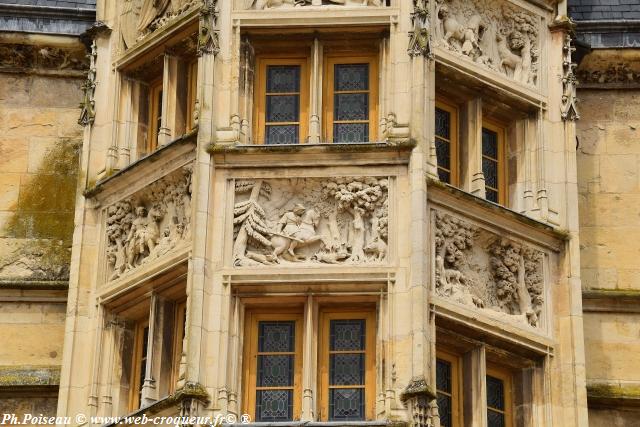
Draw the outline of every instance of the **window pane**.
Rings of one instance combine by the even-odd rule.
[[[435,134],[440,137],[446,139],[450,139],[450,132],[451,120],[450,113],[442,109],[436,108],[435,111]]]
[[[365,320],[361,319],[357,319],[353,320],[330,320],[330,351],[356,351],[365,349]]]
[[[295,122],[299,121],[299,95],[268,95],[266,101],[266,122]]]
[[[256,421],[290,421],[293,417],[293,392],[290,390],[258,390],[256,393]]]
[[[259,352],[293,352],[295,347],[294,337],[295,327],[295,322],[291,321],[275,321],[273,322],[259,322],[259,329],[258,346]]]
[[[451,364],[448,362],[443,360],[437,359],[436,364],[436,386],[437,390],[447,393],[451,393]]]
[[[330,420],[337,420],[341,421],[354,420],[364,420],[364,389],[360,388],[358,389],[330,389],[329,416]]]
[[[437,163],[439,167],[442,167],[446,169],[451,169],[450,154],[450,143],[441,139],[437,138],[435,139],[436,147]]]
[[[349,94],[335,94],[335,112],[334,110],[335,120],[368,120],[368,93],[351,93]]]
[[[485,184],[490,187],[494,188],[498,188],[498,163],[492,160],[483,157],[482,164],[483,172],[485,180]]]
[[[297,125],[266,125],[266,131],[265,144],[297,144],[299,141],[299,130],[298,132],[299,126]]]
[[[504,427],[505,425],[505,419],[504,414],[497,412],[489,410],[488,409],[487,418],[487,423],[488,427]]]
[[[343,143],[368,142],[369,136],[369,127],[367,123],[334,123],[334,142]]]
[[[294,363],[294,355],[258,355],[258,378],[257,385],[260,387],[284,387],[293,385],[293,375],[294,371],[293,367]]]
[[[482,152],[484,156],[487,156],[492,158],[497,159],[498,155],[498,140],[497,133],[487,129],[483,127],[482,132]]]
[[[350,354],[339,353],[330,355],[330,385],[364,385],[364,354],[360,353]]]
[[[369,64],[336,64],[334,67],[334,91],[360,91],[369,89]]]
[[[452,427],[452,415],[451,410],[452,404],[451,397],[437,392],[437,400],[438,410],[440,418],[440,427]]]
[[[447,183],[451,183],[451,173],[443,169],[438,168],[438,176],[440,181]]]
[[[486,200],[488,200],[495,203],[499,203],[498,192],[494,190],[488,189],[486,189]]]
[[[279,65],[275,66],[267,66],[267,93],[276,93],[299,92],[300,82],[300,66],[290,66]]]
[[[487,406],[495,409],[504,410],[504,385],[503,381],[497,378],[489,376],[486,376],[487,400]]]

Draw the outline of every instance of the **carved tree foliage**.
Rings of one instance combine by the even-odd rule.
[[[306,263],[355,264],[386,261],[387,252],[388,220],[388,179],[371,177],[335,177],[322,179],[309,178],[257,180],[240,180],[235,182],[233,262],[237,266],[284,263]]]
[[[460,303],[495,312],[526,322],[532,326],[538,326],[544,302],[543,256],[542,252],[527,245],[496,235],[469,222],[444,212],[436,211],[434,216],[435,224],[434,233],[435,255],[434,265],[437,294]]]
[[[173,250],[182,241],[187,239],[191,234],[190,219],[191,215],[192,165],[188,165],[151,184],[146,188],[133,195],[106,208],[106,229],[108,272],[108,280],[114,280],[157,258],[161,257]]]
[[[463,1],[459,0],[437,0],[436,8],[435,45],[454,52],[479,65],[507,76],[521,83],[533,86],[537,85],[539,61],[539,31],[540,21],[538,17],[514,5],[488,0]]]

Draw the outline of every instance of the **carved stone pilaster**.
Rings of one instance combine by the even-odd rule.
[[[413,12],[411,13],[411,17],[413,29],[409,33],[409,40],[408,53],[411,57],[422,56],[429,58],[433,56],[431,45],[430,19],[429,6],[429,0],[414,0]]]
[[[574,121],[580,118],[577,106],[576,87],[578,83],[574,72],[577,65],[572,62],[572,54],[575,50],[575,48],[572,44],[572,39],[570,34],[565,34],[565,38],[563,46],[563,74],[562,78],[563,90],[561,109],[561,116],[563,120],[569,120]]]
[[[204,54],[217,54],[219,51],[219,35],[216,29],[216,22],[218,14],[217,4],[217,0],[204,0],[203,4],[200,10],[199,26],[199,30],[197,48],[198,57]]]
[[[81,111],[78,121],[79,124],[85,126],[93,124],[95,117],[95,99],[94,99],[96,84],[96,69],[97,47],[96,42],[94,39],[90,46],[90,51],[87,57],[89,60],[89,70],[87,76],[87,78],[81,87],[83,94],[83,99],[80,105]]]

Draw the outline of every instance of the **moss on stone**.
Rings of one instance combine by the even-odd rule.
[[[60,368],[48,366],[0,366],[0,387],[19,386],[50,385],[58,385],[60,381]]]
[[[605,384],[593,384],[587,386],[587,394],[590,399],[629,399],[640,400],[640,385]]]

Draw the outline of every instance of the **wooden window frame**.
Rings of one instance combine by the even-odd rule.
[[[334,96],[335,92],[334,83],[334,66],[338,64],[348,64],[369,63],[369,117],[368,121],[369,125],[369,141],[362,141],[363,143],[370,142],[376,142],[378,137],[378,121],[379,95],[378,80],[379,76],[378,71],[379,56],[377,52],[373,53],[365,54],[350,51],[348,52],[332,52],[324,56],[323,94],[323,117],[324,141],[333,143],[334,107]]]
[[[184,331],[186,322],[186,299],[176,302],[174,313],[174,325],[173,348],[172,371],[170,388],[170,392],[175,392],[180,373],[180,364],[183,351],[183,342],[182,331]]]
[[[144,329],[149,327],[149,319],[144,319],[139,321],[135,324],[134,331],[134,346],[132,358],[132,365],[130,383],[129,410],[132,411],[139,409],[141,404],[140,399],[141,390],[144,384],[140,381],[142,370],[146,370],[146,366],[148,363],[148,347],[147,350],[147,356],[143,367],[142,364],[142,354],[144,347]]]
[[[310,71],[310,57],[308,54],[288,55],[276,55],[270,54],[256,56],[256,72],[254,83],[254,110],[253,114],[254,144],[265,145],[266,121],[266,75],[267,67],[271,65],[300,65],[299,117],[299,132],[298,139],[300,144],[306,143],[309,136],[309,111]]]
[[[449,141],[450,147],[450,167],[449,171],[450,175],[450,185],[455,186],[459,186],[459,114],[458,107],[454,105],[437,98],[435,103],[435,107],[449,113],[451,118],[449,131],[450,135]],[[438,138],[445,140],[435,135],[435,126],[434,128],[434,139]],[[434,124],[435,122],[435,109],[434,111]],[[438,165],[438,169],[446,169],[442,168]]]
[[[248,310],[245,314],[245,336],[243,356],[244,387],[243,400],[243,412],[249,415],[251,420],[255,420],[257,381],[258,327],[259,321],[295,321],[295,347],[293,395],[293,414],[292,421],[300,420],[301,414],[302,392],[303,337],[303,316],[300,311],[282,307],[276,314],[273,310],[266,311],[260,310]]]
[[[329,358],[330,320],[339,320],[365,319],[365,383],[363,387],[365,391],[365,421],[375,420],[376,371],[376,309],[321,309],[319,323],[319,341],[318,345],[319,351],[318,370],[319,392],[319,420],[328,422],[329,416]],[[355,388],[352,386],[343,386],[347,388]]]
[[[158,148],[158,141],[161,125],[160,121],[162,116],[159,111],[162,109],[163,83],[162,77],[150,83],[148,87],[149,95],[149,105],[148,110],[149,114],[148,133],[147,131],[148,137],[146,145],[147,153],[148,154],[154,151]]]
[[[513,384],[512,377],[513,373],[511,371],[492,365],[487,364],[486,369],[486,375],[503,381],[504,399],[504,411],[492,408],[496,412],[501,412],[504,414],[505,422],[505,427],[513,427],[514,423],[513,396]],[[487,404],[487,411],[490,409]],[[488,399],[485,395],[485,401]],[[488,417],[487,413],[484,418]]]
[[[197,85],[198,63],[197,59],[187,64],[187,102],[185,130],[187,133],[195,129],[194,120],[195,104],[197,97]]]
[[[482,128],[495,132],[497,134],[498,158],[493,160],[497,161],[498,165],[497,170],[498,168],[498,204],[505,206],[508,199],[507,194],[507,173],[506,150],[505,143],[506,145],[506,126],[499,122],[489,119],[483,118],[482,124]],[[481,158],[482,160],[486,157],[482,152],[482,138],[480,142]]]
[[[440,349],[436,351],[436,358],[445,361],[449,363],[451,367],[451,391],[450,395],[452,404],[452,427],[463,427],[463,401],[464,397],[462,380],[463,376],[463,365],[461,357],[451,352]],[[441,391],[436,388],[436,392],[446,393]]]

